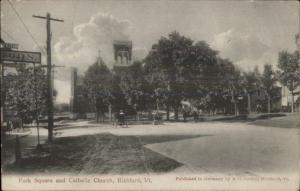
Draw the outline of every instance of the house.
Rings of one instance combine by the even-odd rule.
[[[282,86],[281,93],[281,101],[282,111],[291,111],[292,103],[292,95],[291,93],[286,86]],[[299,112],[300,112],[300,86],[298,86],[294,91],[294,111]]]
[[[251,110],[251,112],[267,112],[268,104],[268,97],[266,91],[265,92],[264,88],[258,88],[258,89],[252,92],[250,96]],[[281,111],[282,105],[282,97],[281,93],[282,91],[282,87],[278,86],[277,86],[273,89],[271,99],[271,112],[277,112]]]

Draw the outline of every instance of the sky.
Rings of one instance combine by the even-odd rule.
[[[146,56],[152,45],[158,41],[162,36],[166,36],[171,32],[175,30],[196,42],[204,40],[214,49],[219,51],[221,57],[228,58],[241,69],[247,71],[256,66],[261,68],[267,63],[277,66],[278,52],[283,50],[296,51],[295,36],[299,29],[299,18],[298,14],[299,6],[297,1],[213,1],[145,0],[138,1],[134,0],[47,0],[10,0],[12,4],[28,28],[37,43],[41,47],[45,47],[46,33],[46,24],[45,20],[33,18],[32,15],[38,15],[45,16],[48,11],[53,18],[63,19],[64,23],[56,22],[51,22],[52,38],[52,64],[66,66],[56,68],[54,85],[58,92],[57,102],[68,103],[70,98],[70,67],[76,67],[82,75],[90,64],[94,64],[99,54],[111,69],[113,65],[113,50],[112,41],[117,40],[131,40],[133,44],[133,59],[141,59]],[[6,42],[19,43],[19,50],[34,51],[40,51],[40,49],[23,26],[13,10],[8,0],[1,0],[1,36]],[[46,55],[42,55],[44,65]]]

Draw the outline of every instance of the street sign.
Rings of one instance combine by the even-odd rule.
[[[19,45],[18,44],[8,43],[1,43],[0,46],[1,48],[14,49],[18,49]]]
[[[41,53],[39,52],[33,52],[17,51],[1,50],[1,62],[6,61],[19,62],[36,63],[41,63]]]

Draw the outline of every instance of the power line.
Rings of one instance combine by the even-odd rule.
[[[45,54],[45,50],[38,44],[36,40],[32,34],[29,30],[25,23],[22,19],[18,12],[17,11],[14,7],[12,3],[8,0],[9,3],[11,8],[12,8],[17,17],[23,25],[25,29],[28,33],[34,42],[41,51]]]
[[[46,20],[47,42],[47,86],[48,84],[47,93],[47,101],[48,125],[48,141],[51,143],[53,139],[53,129],[54,125],[53,116],[53,91],[52,87],[53,87],[52,83],[53,81],[51,75],[52,77],[52,67],[53,67],[51,63],[51,36],[50,21],[64,22],[63,20],[59,19],[51,18],[50,13],[47,13],[46,16],[41,16],[33,15],[33,17]]]
[[[2,29],[1,28],[2,32],[3,32],[12,40],[16,42],[18,41],[8,33]]]

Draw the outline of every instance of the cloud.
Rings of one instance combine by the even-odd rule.
[[[72,36],[64,37],[60,38],[58,42],[55,44],[54,49],[56,62],[62,65],[69,66],[73,66],[78,68],[80,72],[85,71],[89,66],[95,62],[100,50],[101,56],[108,66],[112,68],[113,58],[113,40],[129,40],[128,30],[131,24],[128,21],[120,20],[110,15],[99,12],[91,17],[89,21],[85,23],[80,24],[74,27]]]
[[[276,69],[277,61],[277,54],[272,52],[265,52],[262,56],[256,59],[243,59],[239,61],[235,62],[235,63],[238,67],[248,71],[251,70],[256,66],[261,70],[259,71],[263,71],[263,69],[265,64],[270,64],[274,66]]]
[[[133,56],[133,60],[140,60],[146,57],[148,53],[148,49],[145,47],[134,47],[132,51]]]
[[[212,47],[220,51],[220,55],[230,59],[241,67],[246,68],[253,67],[262,61],[269,61],[267,60],[273,61],[270,57],[269,50],[270,52],[270,47],[264,44],[257,36],[251,35],[244,35],[232,29],[225,32],[215,35],[212,43]]]
[[[57,68],[55,75],[55,88],[58,92],[57,98],[56,102],[63,102],[68,103],[70,96],[69,85],[70,87],[70,71],[67,67],[76,67],[81,74],[92,64],[96,61],[100,50],[100,55],[108,66],[108,67],[112,68],[114,60],[113,49],[113,40],[131,40],[129,36],[130,22],[116,18],[111,15],[99,12],[91,17],[88,22],[79,24],[73,28],[73,34],[70,36],[61,37],[54,46],[54,52],[53,57],[55,65],[64,65],[66,68]],[[133,47],[133,60],[140,59],[146,56],[148,50],[144,47]]]

